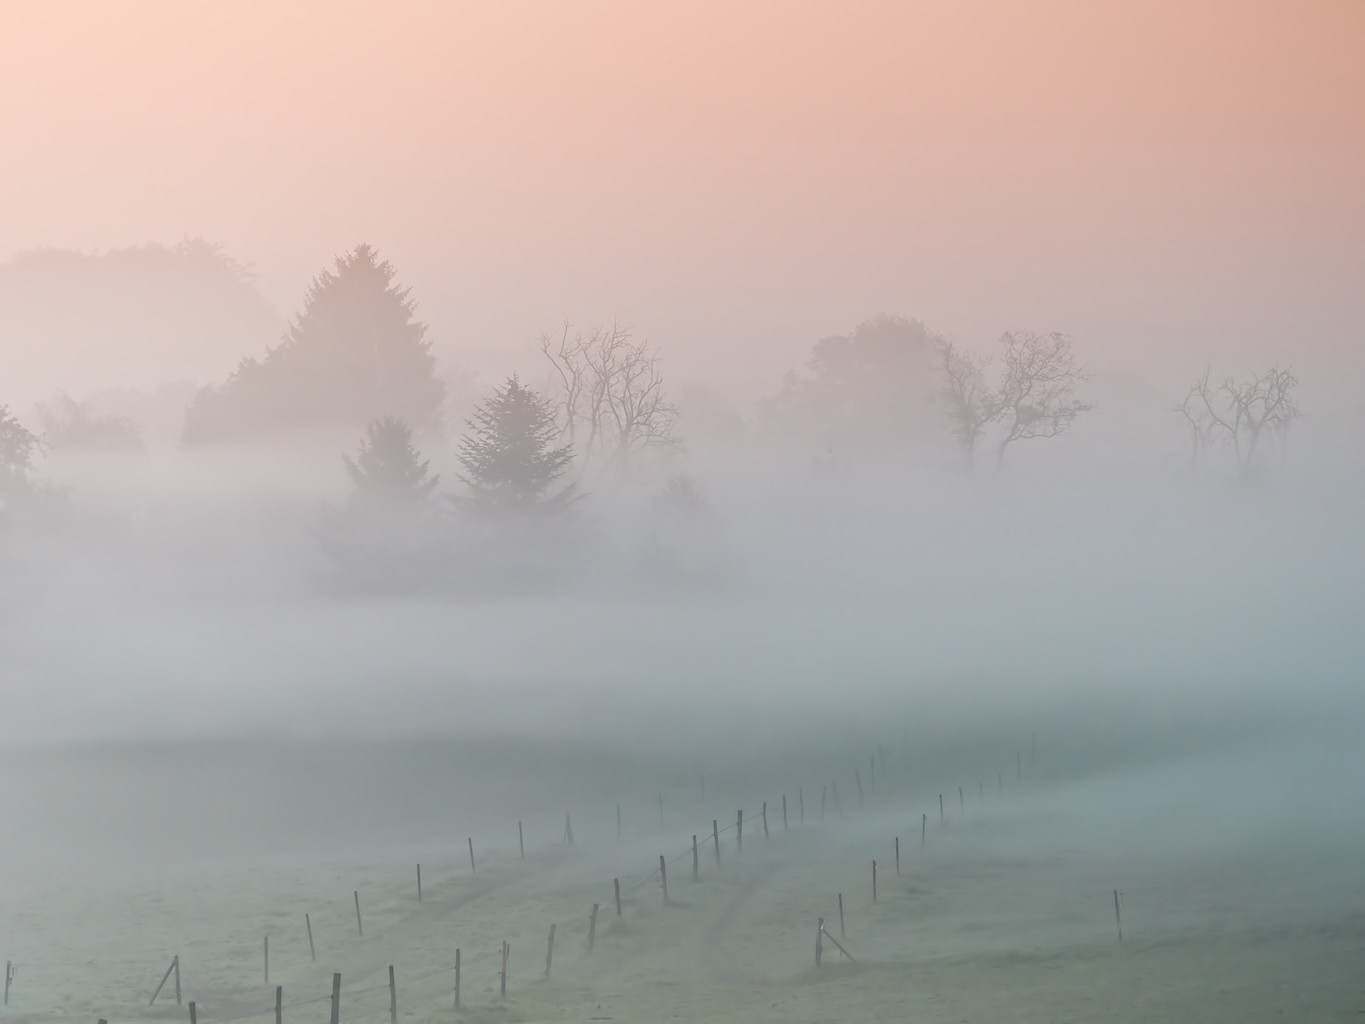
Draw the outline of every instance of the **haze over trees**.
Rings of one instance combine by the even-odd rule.
[[[198,443],[272,436],[308,428],[360,426],[378,417],[396,416],[418,429],[436,426],[445,392],[436,372],[425,325],[415,319],[415,304],[406,288],[395,282],[395,269],[370,246],[363,243],[335,260],[334,269],[320,271],[308,288],[303,307],[278,345],[259,358],[245,357],[225,383],[202,390],[186,413],[185,440]]]

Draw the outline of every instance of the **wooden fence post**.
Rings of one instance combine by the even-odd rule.
[[[900,856],[899,837],[896,837],[894,842],[895,850],[895,862],[896,874],[900,876]]]
[[[12,961],[7,960],[5,969],[3,1005],[8,1005],[9,993],[13,972],[13,968]]]
[[[354,898],[359,937],[363,938],[363,927],[361,915],[360,905],[358,897],[358,890],[353,892]]]
[[[713,818],[713,842],[716,865],[719,866],[721,862],[721,853],[718,836],[718,821]]]
[[[769,839],[769,834],[767,816],[767,802],[766,800],[762,802],[762,820],[765,842]]]
[[[523,823],[518,820],[518,828],[519,848],[520,858],[524,860],[524,842]]]
[[[310,915],[306,912],[305,919],[310,951],[310,956],[313,962],[316,962],[316,956],[312,930],[311,925]]]
[[[1116,923],[1118,934],[1118,941],[1123,942],[1120,907],[1121,903],[1120,893],[1116,888],[1113,893],[1116,919]]]
[[[178,957],[173,957],[172,963],[168,967],[149,1002],[149,1006],[152,1006],[172,974],[177,971],[177,965]],[[12,963],[7,961],[6,970],[6,986],[7,988],[12,975]]]
[[[282,986],[277,986],[275,992],[275,1024],[282,1024],[283,1018]]]
[[[505,998],[507,987],[507,974],[509,954],[509,948],[508,943],[504,940],[501,947],[500,984],[500,998]]]
[[[877,903],[877,863],[875,859],[872,862],[872,901],[874,905]]]
[[[333,976],[330,1015],[330,1024],[339,1024],[340,1016],[339,1009],[340,1001],[341,973],[334,973]]]
[[[545,975],[547,979],[550,977],[552,964],[553,951],[556,932],[556,925],[551,923],[547,946],[547,953]]]
[[[188,1005],[189,1017],[190,1024],[197,1024],[197,1018],[196,1001],[190,1001]]]
[[[458,1012],[460,1008],[461,966],[461,951],[458,947],[455,952],[454,977],[454,1009]]]
[[[472,837],[468,837],[467,839],[469,855],[471,866],[471,875],[476,875],[476,866],[474,850],[472,843]]]
[[[269,943],[268,934],[264,938],[263,950],[264,966],[264,985],[269,988]]]
[[[591,909],[588,937],[588,955],[591,956],[595,945],[595,934],[596,922],[599,908],[599,904],[594,903]]]
[[[393,965],[389,965],[388,970],[390,1005],[390,1024],[397,1024],[397,1005],[395,971]]]
[[[659,868],[661,876],[661,883],[664,903],[666,906],[669,902],[667,884],[665,855],[659,854]]]
[[[785,792],[782,796],[782,807],[784,832],[789,829],[788,822],[787,799]]]
[[[175,993],[177,1005],[181,1005],[181,985],[180,964],[178,954],[173,959],[172,967],[174,971]]]
[[[420,905],[423,901],[421,874],[421,867],[419,862],[416,866],[417,889],[418,901]]]
[[[693,872],[694,882],[699,881],[699,848],[697,835],[693,834],[692,838],[693,868]]]
[[[622,908],[619,878],[614,878],[614,888],[616,912],[618,918],[622,918]]]
[[[927,813],[922,815],[921,845],[924,846],[927,838]]]
[[[844,922],[844,907],[842,893],[839,893],[837,897],[840,922],[841,938],[846,938]]]
[[[944,804],[943,794],[939,794],[940,814],[941,824],[946,824],[946,816]]]

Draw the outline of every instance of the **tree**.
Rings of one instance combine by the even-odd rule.
[[[509,516],[551,517],[564,513],[578,498],[573,484],[555,490],[556,483],[573,460],[573,445],[553,447],[562,430],[556,421],[554,403],[521,384],[515,374],[476,409],[458,445],[457,457],[464,471],[460,478],[470,491],[459,502],[475,512],[505,518]]]
[[[353,506],[368,509],[404,511],[418,510],[426,506],[440,478],[429,473],[429,461],[422,459],[412,443],[412,431],[404,422],[393,417],[382,417],[368,424],[367,433],[355,458],[343,456],[344,463],[353,485],[351,500]]]
[[[245,358],[222,386],[202,390],[186,414],[186,440],[210,441],[326,424],[358,425],[378,417],[397,416],[418,427],[435,426],[444,396],[423,324],[414,319],[415,306],[408,289],[396,284],[394,267],[365,243],[336,258],[334,270],[323,270],[310,284],[303,307],[279,344],[259,359]]]
[[[1041,335],[1030,332],[1007,333],[1000,338],[1004,375],[1001,385],[990,398],[990,404],[997,409],[1002,428],[997,444],[996,470],[1002,467],[1008,447],[1020,440],[1054,437],[1066,434],[1077,415],[1094,407],[1077,399],[1074,393],[1079,384],[1090,378],[1075,361],[1070,340],[1060,333]]]
[[[1245,475],[1256,466],[1263,441],[1268,438],[1283,454],[1290,426],[1302,415],[1295,396],[1299,381],[1290,369],[1272,368],[1241,383],[1228,376],[1217,387],[1211,383],[1211,367],[1193,383],[1183,400],[1173,408],[1187,426],[1191,440],[1192,468],[1196,468],[1201,453],[1219,442],[1231,446],[1238,472]]]
[[[817,342],[808,363],[809,376],[789,374],[780,393],[763,405],[762,416],[768,427],[820,449],[882,451],[899,448],[931,436],[938,413],[936,408],[935,351],[941,339],[920,321],[882,314],[858,325],[850,334],[828,337]]]
[[[946,408],[952,435],[969,471],[974,467],[976,450],[983,432],[1000,415],[999,396],[988,387],[985,372],[989,360],[961,350],[945,338],[936,343],[937,368],[941,379],[940,396]]]
[[[0,404],[0,513],[9,511],[20,498],[30,490],[31,484],[28,476],[34,458],[41,446],[39,438],[21,424],[10,412],[7,406]]]
[[[586,470],[591,463],[601,463],[605,472],[628,477],[644,455],[662,455],[677,451],[682,445],[677,429],[678,410],[665,392],[658,354],[647,342],[633,340],[630,330],[617,324],[571,334],[571,325],[566,323],[557,341],[548,334],[541,335],[541,351],[551,365],[558,394],[555,402],[561,425],[560,436],[579,451]]]
[[[136,424],[128,418],[93,411],[88,402],[77,402],[64,392],[60,392],[39,407],[38,414],[43,430],[44,441],[51,450],[119,452],[140,452],[144,447]]]

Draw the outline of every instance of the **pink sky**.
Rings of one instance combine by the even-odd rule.
[[[90,249],[201,234],[256,265],[272,302],[291,313],[309,276],[337,251],[368,239],[399,266],[442,348],[475,365],[491,351],[515,351],[566,317],[582,323],[618,316],[660,344],[681,378],[714,377],[740,391],[771,388],[815,340],[881,310],[916,315],[978,347],[1009,327],[1069,331],[1089,363],[1179,381],[1214,357],[1237,372],[1279,358],[1325,380],[1342,357],[1365,369],[1365,6],[1358,2],[1212,3],[398,3],[135,0],[114,3],[17,1],[0,6],[0,260],[39,244]]]

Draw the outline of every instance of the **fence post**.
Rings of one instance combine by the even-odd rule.
[[[565,843],[570,848],[574,848],[575,844],[571,826],[571,819],[570,814],[566,812],[565,829]]]
[[[419,862],[416,866],[417,888],[418,901],[420,905],[423,901],[421,874],[421,867]]]
[[[788,830],[789,826],[788,823],[787,800],[785,792],[782,796],[782,807],[784,832]]]
[[[282,986],[277,986],[275,993],[275,1024],[282,1024],[282,1012],[283,1008],[282,997]]]
[[[594,948],[595,940],[595,930],[597,917],[600,904],[594,903],[591,910],[588,937],[588,955],[591,956]]]
[[[1116,923],[1118,934],[1118,941],[1122,943],[1123,939],[1121,921],[1120,905],[1121,905],[1120,893],[1116,888],[1113,894],[1116,919]]]
[[[742,853],[742,837],[743,813],[742,809],[737,812],[737,851]]]
[[[665,855],[659,854],[659,866],[661,877],[661,881],[664,905],[667,905],[669,901],[667,886]]]
[[[927,834],[927,812],[922,817],[921,844],[923,846],[925,845]]]
[[[799,824],[804,826],[804,804],[803,791],[802,787],[798,787]]]
[[[941,824],[946,824],[946,817],[943,794],[939,794],[940,814]]]
[[[713,842],[716,865],[719,866],[721,862],[721,853],[718,836],[718,821],[713,818]]]
[[[473,845],[472,844],[472,837],[468,837],[467,839],[469,855],[471,866],[471,875],[476,875],[476,865]]]
[[[518,828],[519,846],[520,858],[524,860],[524,844],[523,823],[518,820]]]
[[[896,873],[899,877],[900,871],[900,858],[899,837],[896,837],[894,842],[895,850],[895,863]]]
[[[504,939],[501,948],[500,989],[500,998],[505,998],[507,987],[507,971],[509,955],[509,948],[508,944]]]
[[[613,878],[614,888],[616,912],[619,919],[622,917],[622,909],[619,878]]]
[[[693,870],[694,882],[699,881],[699,851],[697,835],[693,834],[692,838]]]
[[[3,1005],[8,1005],[9,993],[13,971],[12,962],[7,960],[5,969]]]
[[[189,1017],[190,1024],[197,1024],[197,1020],[196,1001],[190,1001],[188,1005]]]
[[[264,983],[267,988],[269,987],[269,943],[268,934],[264,938],[263,950],[264,966]]]
[[[845,932],[844,915],[844,907],[842,893],[839,893],[837,898],[840,923],[841,939],[846,938]]]
[[[331,1002],[330,1017],[330,1024],[339,1024],[340,1016],[339,1010],[341,982],[341,973],[334,973],[333,976]]]
[[[357,921],[358,929],[358,936],[363,938],[363,926],[359,901],[358,896],[358,890],[353,892],[354,898]]]
[[[461,951],[458,947],[455,952],[454,979],[454,1009],[458,1012],[460,1008],[461,965]]]
[[[179,958],[177,954],[173,959],[173,964],[175,987],[176,1004],[181,1006],[181,982]]]
[[[766,800],[762,802],[762,820],[765,842],[769,840],[769,834],[767,816],[767,802]]]
[[[305,920],[310,950],[310,956],[313,962],[316,962],[316,956],[312,930],[311,925],[310,915],[306,912]]]
[[[875,859],[872,862],[872,901],[874,905],[877,903],[877,863]]]
[[[556,932],[556,924],[552,923],[550,927],[547,948],[547,953],[545,975],[547,979],[550,977],[554,944]]]
[[[390,1018],[391,1024],[397,1024],[397,1005],[396,990],[395,971],[393,965],[389,965],[388,970],[390,1002]]]

